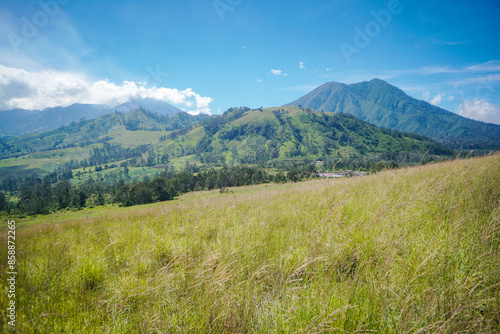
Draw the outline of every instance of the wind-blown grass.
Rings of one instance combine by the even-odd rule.
[[[234,193],[193,197],[191,201],[164,203],[120,215],[41,225],[28,225],[18,229],[18,331],[25,333],[51,333],[74,332],[97,333],[289,333],[347,332],[422,333],[500,332],[500,155],[456,161],[387,172],[362,178],[314,181],[296,184],[261,186],[251,193],[236,189]],[[6,305],[6,295],[2,294],[2,305]],[[2,308],[2,322],[6,319]]]

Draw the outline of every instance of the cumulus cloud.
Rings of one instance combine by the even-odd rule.
[[[271,69],[270,73],[273,75],[280,76],[287,76],[287,73],[283,73],[283,71],[279,69]]]
[[[144,83],[138,83],[131,81],[125,81],[119,85],[108,80],[93,81],[89,80],[84,76],[76,73],[49,71],[31,72],[22,69],[7,67],[0,65],[0,109],[12,109],[16,108],[31,109],[41,109],[58,106],[66,106],[76,103],[101,104],[113,107],[133,99],[142,98],[151,98],[173,104],[190,113],[196,114],[201,113],[210,113],[210,103],[214,100],[210,97],[204,97],[196,93],[190,88],[183,90],[160,87],[147,88]]]
[[[474,100],[468,100],[459,105],[457,110],[457,114],[469,118],[485,122],[491,123],[500,124],[500,108],[492,104],[488,100],[482,99],[476,99]]]
[[[306,69],[305,63],[301,61],[299,64],[299,69]]]
[[[443,97],[442,94],[439,94],[435,96],[430,102],[430,104],[437,106],[439,106],[441,102]]]

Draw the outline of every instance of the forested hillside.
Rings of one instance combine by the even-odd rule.
[[[300,106],[328,112],[345,113],[350,114],[360,119],[380,127],[424,135],[456,149],[469,149],[500,150],[500,125],[486,123],[472,120],[411,97],[398,88],[378,79],[349,85],[334,82],[326,83],[304,96],[286,105],[289,106]]]

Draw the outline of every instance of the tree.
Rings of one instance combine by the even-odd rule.
[[[86,202],[87,196],[84,191],[80,189],[80,190],[74,192],[71,197],[71,205],[74,207],[82,208],[85,206]]]
[[[104,205],[105,203],[104,197],[103,196],[101,192],[99,190],[96,201],[95,203],[100,206]]]
[[[162,177],[160,178],[156,178],[151,181],[152,184],[155,184],[155,179],[161,179],[161,181],[157,180],[155,185],[152,186],[154,195],[156,200],[161,201],[173,200],[178,194],[173,182],[172,181]]]
[[[129,192],[130,194],[130,189],[128,185],[123,184],[119,186],[119,187],[115,194],[114,199],[115,202],[121,203],[125,206],[129,206],[132,205],[131,200],[130,202],[130,197]]]
[[[371,169],[372,172],[379,172],[383,170],[384,168],[385,167],[383,162],[380,161],[376,163]]]
[[[2,192],[0,192],[0,211],[10,211],[10,206],[4,193]]]
[[[399,166],[394,160],[390,162],[387,166],[388,169],[397,169]]]
[[[166,186],[166,179],[162,177],[155,177],[150,183],[153,192],[153,196],[156,201],[163,201],[170,200],[173,198],[169,192]]]
[[[55,199],[59,206],[59,209],[63,209],[67,207],[71,204],[71,184],[66,180],[61,180],[55,187]]]
[[[45,214],[49,211],[49,207],[51,203],[51,189],[50,185],[45,179],[43,183],[34,184],[34,182],[26,182],[21,186],[20,200],[18,204],[21,211],[25,212],[31,215],[41,214]]]
[[[146,183],[140,182],[142,183],[137,183],[132,186],[130,193],[130,197],[132,204],[145,204],[153,202],[153,192],[148,186]]]

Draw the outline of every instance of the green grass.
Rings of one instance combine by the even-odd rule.
[[[113,138],[110,143],[123,145],[123,147],[136,147],[140,145],[148,145],[152,143],[157,143],[160,137],[166,133],[163,131],[154,131],[138,130],[134,131],[126,130],[124,126],[118,126],[112,131],[100,137],[104,138],[109,136]]]
[[[57,168],[72,160],[79,160],[90,157],[89,148],[83,148],[78,147],[33,153],[18,157],[0,160],[0,178],[3,179],[10,177],[17,177],[21,174],[29,175],[29,174],[34,173],[47,174],[54,171]]]
[[[18,272],[18,331],[25,333],[54,333],[73,332],[96,333],[311,333],[329,332],[348,333],[490,333],[500,332],[500,155],[455,161],[387,172],[362,178],[338,180],[319,180],[295,184],[258,186],[234,189],[234,193],[202,192],[189,194],[175,201],[125,209],[110,207],[69,214],[66,218],[50,216],[23,221],[17,229]],[[6,254],[6,232],[2,229],[2,254]],[[2,306],[7,304],[6,292],[1,294]],[[5,321],[5,308],[1,308],[1,320]],[[88,214],[79,219],[75,214]]]

